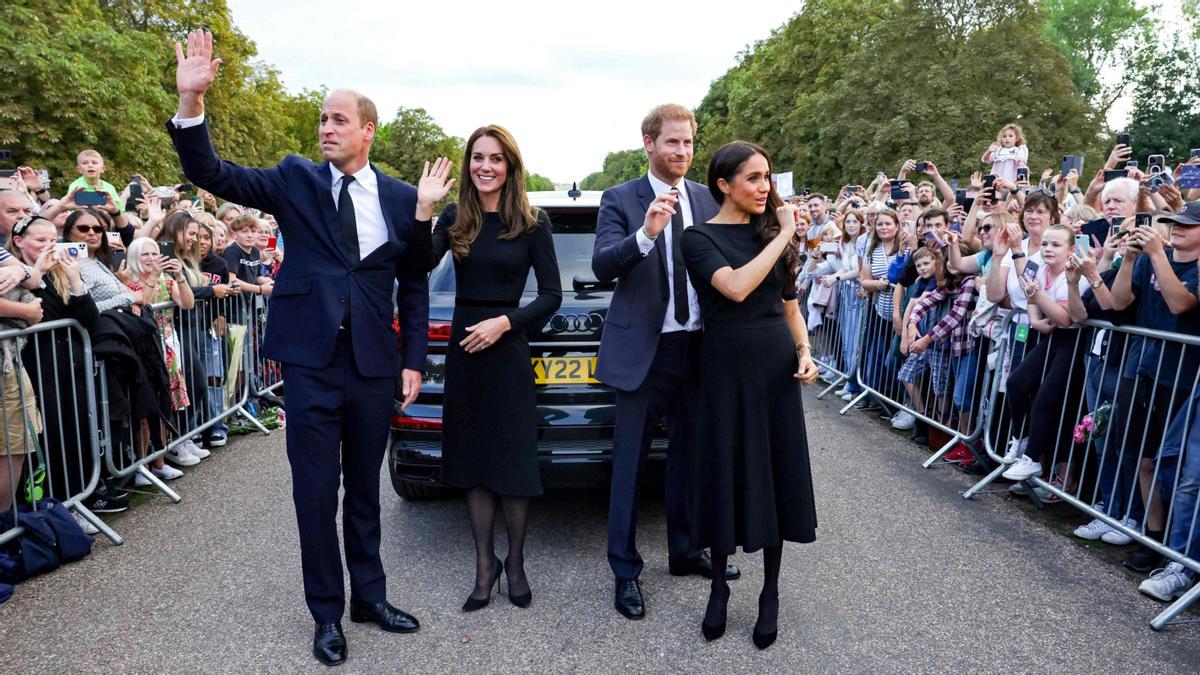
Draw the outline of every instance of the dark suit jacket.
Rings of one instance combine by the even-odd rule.
[[[219,159],[212,147],[206,124],[179,130],[169,121],[168,127],[186,176],[195,184],[223,198],[273,214],[287,243],[287,253],[270,298],[263,354],[275,361],[318,369],[331,363],[346,303],[350,303],[351,337],[355,361],[361,374],[370,377],[395,377],[402,368],[424,371],[427,348],[428,296],[425,262],[432,251],[429,227],[415,226],[416,189],[375,169],[381,206],[388,229],[388,241],[361,261],[353,261],[341,241],[340,223],[331,192],[332,176],[328,162],[320,164],[289,154],[276,168],[246,168]],[[404,339],[401,357],[392,325],[394,287],[396,312]]]
[[[656,197],[647,176],[605,190],[601,199],[592,264],[593,273],[601,281],[618,281],[605,321],[597,365],[597,378],[615,388],[626,391],[637,389],[644,381],[656,351],[668,303],[670,288],[667,276],[666,258],[671,253],[665,248],[666,237],[658,237],[649,254],[642,257],[635,234],[643,224],[647,209]],[[706,186],[686,179],[686,188],[694,225],[706,222],[715,216],[719,209]]]

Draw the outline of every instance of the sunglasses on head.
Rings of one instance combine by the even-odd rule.
[[[98,225],[93,226],[85,225],[80,226],[78,225],[73,228],[74,229],[85,234],[90,232],[98,234],[101,234],[105,232],[105,227]]]

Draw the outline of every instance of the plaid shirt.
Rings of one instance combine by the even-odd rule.
[[[912,310],[909,321],[910,325],[919,325],[927,313],[952,295],[953,301],[945,316],[927,333],[935,343],[942,343],[951,338],[951,352],[957,357],[971,352],[975,346],[975,340],[968,334],[966,321],[971,301],[974,296],[977,277],[969,277],[961,282],[958,287],[948,292],[945,288],[936,288],[922,296]]]

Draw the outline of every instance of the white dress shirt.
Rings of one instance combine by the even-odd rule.
[[[369,163],[354,174],[355,181],[350,184],[349,191],[354,204],[360,256],[363,260],[388,240],[388,232],[379,197],[377,177]],[[331,193],[335,208],[337,207],[341,188],[342,172],[330,163],[330,168],[332,176]],[[191,118],[179,118],[177,113],[172,122],[177,128],[183,129],[199,125],[205,120],[204,114]]]
[[[673,243],[670,223],[658,236],[664,239],[664,252],[666,264],[668,288],[668,302],[662,328],[662,333],[681,331],[693,331],[701,329],[701,321],[699,301],[695,290],[687,276],[687,292],[689,307],[689,317],[686,325],[680,325],[675,318],[674,303],[674,276]],[[678,186],[678,200],[675,208],[682,211],[684,229],[693,226],[693,219],[689,196],[686,187],[685,180],[681,179]],[[647,175],[653,192],[656,197],[676,187],[657,178],[651,171]],[[635,234],[643,258],[649,254],[655,244],[640,227]]]

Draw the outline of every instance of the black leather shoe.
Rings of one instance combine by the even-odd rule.
[[[643,597],[640,588],[640,583],[635,579],[617,579],[615,590],[615,607],[620,614],[631,620],[639,620],[645,617],[645,609]]]
[[[313,642],[313,654],[316,659],[327,666],[337,666],[345,662],[347,657],[347,644],[340,623],[334,622],[316,624]]]
[[[682,561],[670,561],[669,566],[669,573],[674,576],[685,576],[696,574],[709,579],[713,579],[713,564],[710,554],[706,551],[695,558]],[[741,577],[740,569],[731,563],[727,563],[725,570],[725,580],[735,580]]]
[[[419,628],[419,622],[412,616],[392,606],[385,601],[369,606],[351,608],[350,617],[352,622],[359,623],[369,622],[374,623],[387,632],[400,633],[409,633],[416,632]]]
[[[282,409],[284,408],[284,401],[273,393],[267,392],[258,397],[261,402],[266,405],[272,407],[276,407]]]

